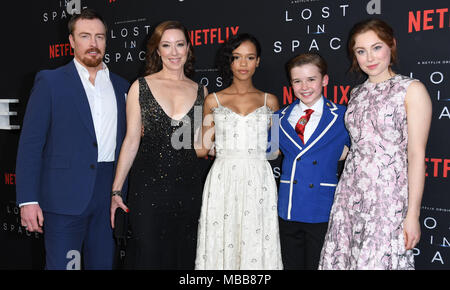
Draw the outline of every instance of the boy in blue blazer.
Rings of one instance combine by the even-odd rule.
[[[294,94],[297,99],[291,104],[276,112],[279,119],[279,146],[284,156],[282,164],[278,202],[278,207],[282,254],[284,269],[317,269],[321,250],[328,225],[328,221],[336,187],[338,182],[337,171],[338,161],[344,159],[350,145],[350,139],[344,123],[345,106],[335,104],[322,96],[322,88],[328,84],[327,63],[317,54],[308,53],[297,56],[288,62],[287,68]]]

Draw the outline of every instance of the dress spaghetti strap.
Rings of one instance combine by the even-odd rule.
[[[213,94],[215,97],[218,105],[220,108],[221,105],[215,92]]]
[[[264,98],[264,106],[266,106],[267,94],[268,93],[265,93]]]

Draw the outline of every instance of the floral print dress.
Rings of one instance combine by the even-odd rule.
[[[372,83],[368,81],[356,87],[352,92],[345,117],[345,122],[350,134],[352,143],[341,178],[337,187],[330,217],[329,226],[320,258],[319,269],[415,269],[412,250],[405,251],[403,229],[403,222],[407,212],[408,200],[407,151],[407,122],[404,102],[407,88],[414,79],[400,75],[395,76],[381,83]]]

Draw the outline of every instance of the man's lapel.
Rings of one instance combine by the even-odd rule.
[[[294,107],[299,104],[299,99],[296,99],[295,101],[288,106],[282,111],[281,112],[280,123],[280,127],[282,134],[284,134],[291,143],[300,150],[302,150],[303,146],[304,146],[301,141],[295,130],[291,125],[288,120],[289,117]]]

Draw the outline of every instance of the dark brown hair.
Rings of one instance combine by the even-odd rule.
[[[356,23],[351,30],[348,43],[348,52],[352,62],[351,66],[350,71],[361,71],[357,62],[354,50],[355,42],[357,36],[368,31],[374,31],[378,37],[390,47],[391,51],[391,60],[389,68],[397,62],[397,48],[393,29],[385,22],[379,19],[368,19],[363,21]]]
[[[256,37],[248,33],[242,33],[236,35],[229,38],[225,43],[219,50],[216,61],[217,66],[220,74],[225,85],[226,86],[230,85],[233,80],[233,74],[231,70],[231,65],[234,60],[233,55],[233,51],[239,47],[243,43],[248,41],[254,45],[256,50],[256,54],[257,58],[261,57],[261,46],[259,42]]]
[[[155,29],[152,35],[147,43],[146,62],[145,74],[147,75],[155,73],[162,69],[162,62],[157,50],[163,34],[167,30],[172,29],[176,29],[180,30],[184,33],[188,47],[188,53],[186,62],[184,66],[184,72],[186,76],[191,76],[194,71],[194,63],[195,59],[192,46],[190,39],[189,34],[187,30],[180,22],[176,21],[166,21],[159,24]]]
[[[290,82],[291,80],[291,70],[295,67],[296,67],[308,64],[312,64],[318,67],[319,71],[323,77],[327,74],[327,64],[325,60],[319,54],[315,53],[304,53],[299,55],[298,55],[287,62],[286,67],[287,72],[288,76]]]
[[[80,19],[87,19],[91,20],[96,19],[100,20],[103,24],[105,28],[105,32],[107,31],[107,27],[106,23],[101,15],[94,10],[89,8],[86,8],[82,10],[80,14],[74,13],[68,23],[68,28],[69,34],[73,34],[73,30],[74,32],[76,22]]]

